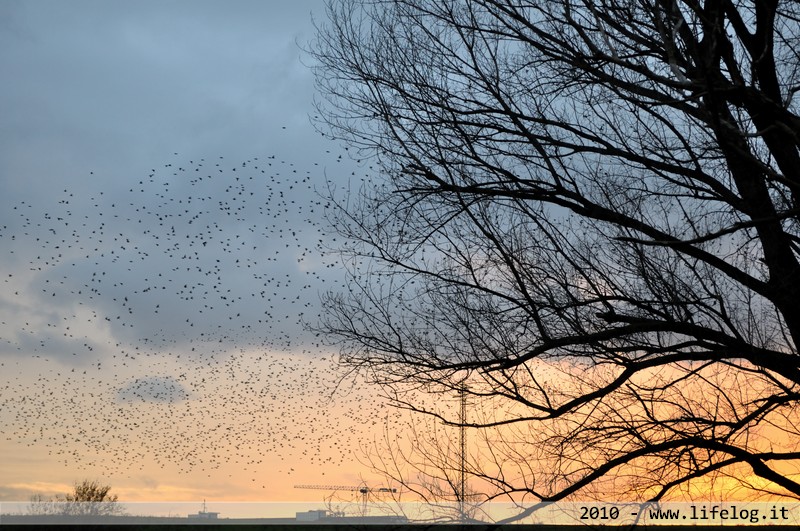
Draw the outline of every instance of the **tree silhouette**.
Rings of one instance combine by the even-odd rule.
[[[465,376],[477,412],[467,424],[487,441],[469,473],[487,483],[486,499],[560,500],[580,497],[637,499],[800,496],[797,469],[800,314],[799,242],[800,130],[796,93],[800,90],[800,4],[795,2],[718,0],[356,1],[333,2],[311,48],[321,93],[319,128],[376,161],[382,175],[343,197],[332,192],[331,216],[350,277],[349,290],[328,294],[322,329],[340,344],[343,365],[363,371],[398,405],[458,424],[457,415],[406,393],[410,389],[455,396]]]
[[[29,514],[50,515],[89,516],[98,516],[123,515],[125,510],[118,503],[118,496],[110,494],[111,487],[107,485],[102,485],[96,480],[91,481],[86,479],[75,483],[73,491],[48,500],[39,494],[33,496],[28,510]]]

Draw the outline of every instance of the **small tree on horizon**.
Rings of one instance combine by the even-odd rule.
[[[64,495],[63,500],[69,502],[118,502],[118,495],[110,495],[111,486],[107,485],[101,485],[98,480],[91,480],[85,479],[79,483],[75,482],[74,489],[71,493]]]
[[[29,510],[30,514],[41,514],[68,515],[72,516],[79,515],[124,515],[124,508],[118,504],[118,496],[110,494],[111,486],[102,484],[97,480],[84,479],[80,482],[76,482],[72,492],[46,499],[40,494],[32,495]]]

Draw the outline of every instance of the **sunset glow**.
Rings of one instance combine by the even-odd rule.
[[[177,0],[4,0],[0,8],[0,328],[0,514],[9,507],[36,517],[86,516],[78,501],[105,499],[168,517],[195,517],[366,518],[368,514],[460,523],[510,519],[603,525],[631,520],[800,524],[800,370],[798,366],[800,274],[800,118],[798,114],[800,6],[728,2],[723,10],[700,4],[565,0],[526,2]]]

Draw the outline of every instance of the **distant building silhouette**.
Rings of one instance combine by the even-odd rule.
[[[205,499],[203,505],[203,510],[195,514],[189,514],[188,517],[190,519],[209,519],[214,520],[218,519],[219,512],[210,512],[206,510],[206,504]]]

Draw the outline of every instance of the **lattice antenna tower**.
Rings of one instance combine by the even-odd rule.
[[[466,488],[466,433],[467,411],[467,396],[466,377],[461,383],[459,389],[460,406],[459,417],[459,484],[457,496],[459,516],[463,522],[466,518],[465,508]]]

